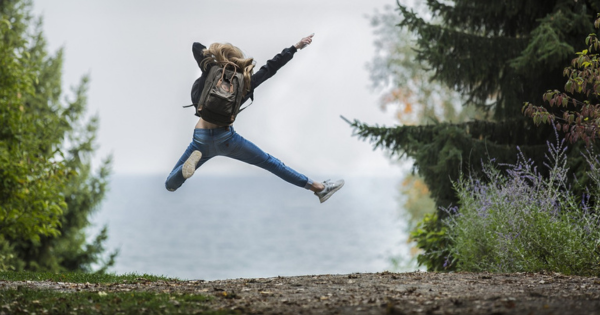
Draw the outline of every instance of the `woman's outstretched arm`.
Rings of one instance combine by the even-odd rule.
[[[251,89],[249,93],[245,96],[242,102],[244,102],[252,96],[254,89],[277,73],[277,71],[293,58],[294,54],[300,49],[304,48],[312,42],[312,38],[314,34],[309,35],[309,36],[302,38],[299,42],[292,46],[288,48],[283,49],[283,51],[275,56],[269,60],[252,76],[251,81]]]

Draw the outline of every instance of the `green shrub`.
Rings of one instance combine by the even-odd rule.
[[[436,212],[431,214],[426,214],[424,218],[410,234],[412,240],[416,242],[418,248],[422,249],[424,252],[417,256],[417,261],[420,266],[426,266],[428,271],[434,271],[451,270],[453,266],[449,263],[450,251],[450,241],[446,227],[441,225]]]
[[[490,162],[483,167],[486,178],[482,181],[472,177],[462,177],[454,186],[460,201],[459,212],[454,211],[444,222],[451,242],[451,257],[458,271],[523,272],[555,271],[566,274],[589,275],[600,275],[600,250],[600,204],[596,197],[600,195],[600,174],[598,158],[588,153],[587,158],[590,165],[589,177],[596,185],[582,197],[574,196],[567,181],[565,146],[561,143],[549,144],[546,166],[550,175],[544,178],[533,163],[521,154],[516,165],[495,165]],[[499,170],[504,166],[506,171]]]

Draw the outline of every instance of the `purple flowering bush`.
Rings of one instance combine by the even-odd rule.
[[[515,165],[496,165],[491,161],[484,165],[485,180],[464,176],[453,184],[459,198],[459,206],[446,209],[450,215],[444,222],[452,245],[446,263],[461,271],[522,272],[554,271],[566,274],[591,275],[600,276],[600,203],[597,197],[600,196],[600,163],[597,155],[589,152],[586,156],[590,168],[587,174],[594,185],[582,196],[574,196],[567,181],[568,177],[564,141],[553,144],[549,143],[545,166],[548,171],[547,176],[542,176],[535,165],[521,153]]]

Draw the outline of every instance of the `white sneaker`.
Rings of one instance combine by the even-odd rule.
[[[196,150],[191,153],[191,154],[189,158],[184,162],[182,169],[182,173],[184,178],[187,179],[191,177],[194,173],[196,169],[196,166],[200,160],[202,156],[201,152],[197,150]]]
[[[343,186],[345,182],[343,179],[335,182],[332,182],[329,180],[324,181],[323,184],[325,187],[322,191],[318,192],[313,193],[319,197],[320,202],[322,203],[329,199],[333,194],[343,187]]]

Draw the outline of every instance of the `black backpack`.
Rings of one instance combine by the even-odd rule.
[[[231,63],[227,63],[223,65],[216,65],[211,67],[204,86],[197,104],[193,104],[198,112],[205,121],[219,125],[231,125],[235,120],[237,115],[240,111],[241,102],[243,98],[244,84],[244,80],[243,73],[239,72],[237,65]]]

